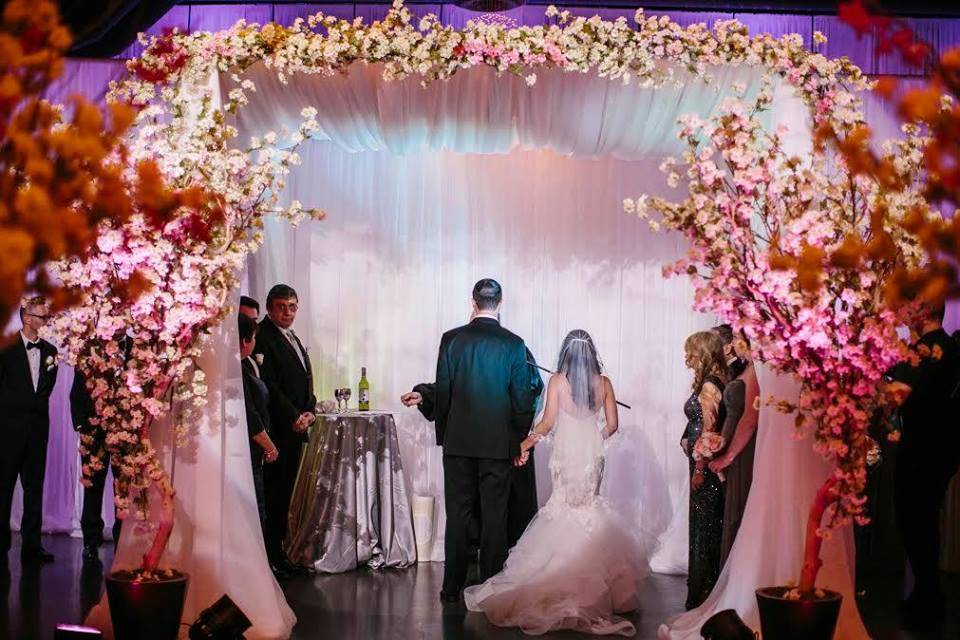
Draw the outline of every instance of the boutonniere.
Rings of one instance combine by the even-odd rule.
[[[46,366],[46,370],[49,371],[55,368],[58,365],[54,356],[47,356],[45,362]]]
[[[264,354],[262,353],[258,353],[254,354],[254,359],[258,366],[262,366],[264,359]]]

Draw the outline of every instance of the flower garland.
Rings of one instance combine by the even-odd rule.
[[[318,14],[289,26],[249,24],[243,21],[221,32],[184,34],[174,31],[146,40],[145,54],[127,64],[132,77],[111,87],[110,99],[139,107],[130,156],[131,172],[142,159],[155,159],[162,176],[177,186],[201,185],[218,194],[223,219],[210,219],[191,211],[165,225],[159,233],[149,227],[150,207],[136,212],[128,225],[111,227],[90,257],[64,265],[61,278],[84,291],[86,307],[64,318],[59,327],[68,335],[67,358],[87,375],[110,452],[121,462],[118,504],[128,511],[131,495],[144,498],[147,486],[165,478],[147,439],[148,424],[176,407],[183,412],[203,406],[207,389],[197,364],[205,335],[227,315],[227,300],[245,256],[262,242],[262,216],[273,212],[295,221],[322,213],[304,210],[298,202],[280,212],[275,207],[285,174],[299,159],[294,149],[316,130],[315,111],[307,109],[298,132],[268,132],[241,148],[233,144],[238,132],[229,123],[257,86],[242,73],[261,61],[284,82],[298,74],[338,75],[357,62],[381,64],[386,81],[418,75],[424,85],[480,65],[520,76],[533,85],[539,69],[595,73],[601,77],[648,87],[694,79],[710,83],[712,68],[730,65],[754,66],[789,83],[809,107],[815,122],[845,132],[861,121],[856,93],[869,85],[860,70],[845,59],[831,60],[805,49],[800,35],[749,37],[746,27],[734,20],[717,22],[712,31],[701,24],[681,27],[666,17],[649,17],[637,10],[634,29],[625,19],[575,18],[550,6],[547,12],[559,25],[508,27],[494,23],[470,22],[462,31],[441,25],[432,14],[414,24],[410,13],[398,0],[384,19],[368,25]],[[117,303],[115,274],[141,272],[146,292],[136,304]],[[231,74],[225,99],[218,105],[216,74]],[[155,565],[165,541],[155,542],[149,562]],[[167,485],[163,492],[169,502],[173,490]],[[133,341],[128,355],[121,345]]]

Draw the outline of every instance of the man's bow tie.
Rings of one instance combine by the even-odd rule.
[[[26,348],[27,350],[34,349],[40,349],[40,345],[39,341],[35,342],[27,342],[26,344]]]

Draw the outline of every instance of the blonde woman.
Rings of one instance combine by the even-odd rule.
[[[687,610],[696,608],[707,598],[715,583],[721,568],[720,558],[724,501],[724,489],[720,478],[707,467],[711,451],[717,448],[710,443],[719,439],[719,430],[724,420],[722,396],[726,380],[726,362],[722,339],[713,331],[701,331],[688,336],[685,345],[685,364],[694,373],[693,390],[683,408],[688,421],[680,444],[689,459],[691,477],[689,509],[689,546]]]

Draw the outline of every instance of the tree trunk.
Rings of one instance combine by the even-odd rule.
[[[823,538],[817,533],[821,526],[824,513],[828,507],[839,499],[839,494],[835,489],[838,479],[832,474],[819,489],[809,512],[806,528],[804,551],[804,560],[800,580],[799,589],[801,594],[807,594],[814,590],[817,575],[823,563],[820,554]]]

